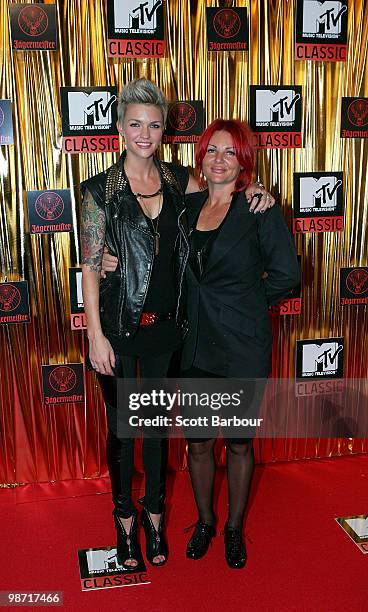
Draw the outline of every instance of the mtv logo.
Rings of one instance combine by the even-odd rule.
[[[323,176],[318,178],[312,177],[300,177],[300,211],[302,212],[311,209],[322,210],[333,210],[337,208],[338,204],[338,192],[339,188],[342,184],[342,180],[334,176]]]
[[[139,2],[139,0],[114,0],[115,29],[126,29],[155,30],[157,26],[157,10],[162,4],[162,0],[147,0],[144,2]]]
[[[353,530],[357,535],[360,538],[368,538],[368,517],[363,518],[361,517],[358,517],[354,518],[350,518],[345,521]]]
[[[109,127],[112,123],[112,105],[117,97],[109,92],[99,91],[93,91],[89,93],[77,91],[68,92],[69,126],[104,126]]]
[[[123,567],[119,563],[117,558],[116,549],[107,550],[103,549],[99,550],[91,550],[86,552],[86,556],[88,565],[88,570],[90,574],[95,573],[105,573],[109,571],[123,570]]]
[[[319,344],[312,343],[303,345],[302,364],[302,376],[311,376],[315,374],[333,374],[337,372],[339,364],[339,355],[343,349],[343,345],[335,341],[331,342],[323,342]]]
[[[341,17],[347,10],[347,6],[338,1],[332,1],[320,2],[317,0],[304,0],[303,15],[303,36],[310,34],[324,34],[339,35],[341,32]]]
[[[275,92],[270,90],[256,90],[256,123],[264,123],[291,122],[295,121],[295,104],[300,99],[300,95],[293,90],[282,89]]]

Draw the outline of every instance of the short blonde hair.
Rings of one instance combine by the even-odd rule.
[[[122,126],[128,104],[144,104],[156,106],[160,109],[163,118],[163,122],[165,126],[168,110],[168,103],[164,94],[154,83],[147,79],[143,78],[139,78],[130,82],[123,87],[119,95],[117,113],[118,111],[118,121]]]

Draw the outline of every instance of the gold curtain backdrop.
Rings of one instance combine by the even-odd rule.
[[[343,170],[345,195],[345,231],[338,233],[296,235],[297,252],[302,256],[302,315],[280,317],[275,325],[274,377],[294,377],[296,339],[345,336],[345,376],[357,378],[367,377],[367,306],[339,307],[339,267],[368,265],[367,248],[367,139],[340,139],[340,101],[342,96],[368,96],[367,62],[368,38],[368,12],[365,0],[349,0],[347,62],[294,61],[295,0],[212,1],[166,0],[166,58],[157,59],[111,59],[107,58],[105,0],[56,0],[59,43],[59,52],[12,51],[9,24],[9,0],[0,0],[1,98],[10,98],[13,105],[14,146],[2,146],[0,154],[1,195],[0,200],[1,221],[0,246],[1,280],[29,280],[32,323],[0,326],[1,367],[0,396],[0,482],[4,486],[30,482],[96,477],[106,474],[104,451],[106,428],[104,410],[93,373],[86,375],[86,404],[42,405],[41,364],[82,363],[86,349],[84,333],[70,330],[68,268],[79,265],[78,219],[80,203],[79,182],[113,164],[117,155],[109,153],[68,155],[61,152],[60,86],[122,85],[142,75],[156,82],[170,99],[203,99],[207,123],[217,117],[248,118],[248,84],[301,84],[303,95],[303,149],[267,150],[258,151],[258,174],[282,206],[287,221],[291,226],[292,172]],[[30,236],[26,208],[26,192],[32,189],[71,189],[74,232]],[[249,52],[206,53],[205,6],[228,6],[247,7],[250,21],[250,48]],[[259,461],[320,457],[368,451],[366,439],[256,440],[256,453]],[[162,146],[161,157],[193,166],[194,144]],[[171,440],[170,464],[175,470],[185,467],[185,443]],[[223,448],[219,445],[219,463],[223,462]]]

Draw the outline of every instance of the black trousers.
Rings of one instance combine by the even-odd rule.
[[[106,407],[108,428],[107,443],[107,462],[111,481],[113,501],[117,515],[128,519],[135,510],[132,498],[132,482],[134,470],[134,438],[119,438],[117,434],[118,426],[118,411],[125,407],[118,407],[117,396],[117,382],[119,377],[136,378],[138,365],[141,378],[165,378],[167,374],[172,355],[172,353],[166,353],[161,355],[149,356],[116,356],[115,377],[99,375],[99,379]],[[145,494],[143,502],[148,511],[152,513],[158,513],[162,512],[165,495],[165,489],[167,458],[167,438],[145,438],[143,440],[143,464],[145,475]]]

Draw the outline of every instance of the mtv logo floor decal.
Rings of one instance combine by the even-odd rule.
[[[341,526],[351,539],[358,547],[360,551],[364,554],[368,554],[368,515],[356,515],[358,516],[342,517],[336,518],[337,523]]]
[[[116,547],[107,547],[103,548],[97,548],[83,549],[78,551],[78,556],[82,591],[88,591],[120,587],[150,584],[146,571],[146,567],[142,559],[139,565],[128,570],[121,566],[118,561]]]

